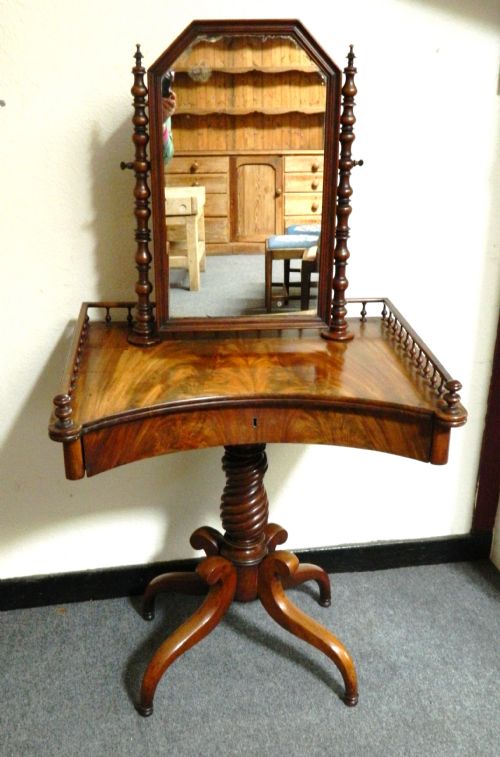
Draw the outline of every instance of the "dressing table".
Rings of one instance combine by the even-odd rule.
[[[156,594],[173,591],[205,595],[198,610],[162,643],[147,667],[137,708],[144,717],[152,713],[156,686],[171,663],[217,626],[232,602],[259,600],[276,622],[329,657],[344,678],[344,703],[356,705],[358,692],[355,664],[341,641],[289,601],[286,589],[311,580],[317,583],[320,605],[330,604],[330,579],[321,567],[300,563],[292,553],[279,549],[288,536],[282,527],[268,522],[268,503],[264,483],[267,443],[329,444],[381,451],[439,465],[446,464],[451,429],[464,424],[467,418],[459,396],[460,387],[388,298],[346,299],[351,178],[356,67],[351,47],[344,75],[298,21],[194,21],[149,68],[147,88],[139,47],[133,72],[135,160],[121,165],[135,172],[136,262],[138,277],[134,302],[85,302],[80,311],[60,392],[56,395],[49,430],[51,438],[63,444],[66,477],[74,480],[152,456],[205,447],[224,446],[222,464],[227,480],[221,499],[222,532],[203,526],[191,535],[191,545],[207,554],[194,572],[169,573],[155,578],[145,589],[143,615],[152,619]],[[187,185],[189,177],[206,191],[206,252],[253,254],[262,279],[262,312],[246,312],[239,316],[181,317],[169,311],[170,252],[164,200],[166,187]],[[264,255],[266,237],[284,231],[287,215],[281,206],[283,193],[301,195],[286,204],[291,209],[304,208],[302,187],[311,179],[306,169],[287,179],[286,165],[307,167],[303,156],[319,155],[322,186],[316,310],[302,311],[295,300],[288,309],[267,314],[264,304]],[[164,166],[162,158],[161,79],[170,70],[175,68],[178,111],[172,120],[187,173]],[[238,222],[242,207],[251,207],[243,189],[233,190],[243,180],[261,187],[252,202],[273,204],[273,211]],[[268,144],[248,146],[257,123],[270,133]],[[150,198],[152,206],[155,303],[152,298],[150,237]],[[299,113],[305,144],[283,144],[295,130]],[[236,156],[238,139],[246,142],[243,158]],[[219,183],[212,176],[227,169],[228,179]],[[288,218],[309,223],[313,213]],[[219,146],[207,145],[211,127]],[[206,142],[188,147],[189,136]],[[318,140],[318,113],[321,118],[321,144]],[[221,228],[230,231],[217,242]],[[287,101],[291,91],[298,102]]]

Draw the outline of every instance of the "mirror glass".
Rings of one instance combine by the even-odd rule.
[[[266,314],[316,312],[319,271],[318,241],[321,227],[325,138],[326,80],[316,63],[290,34],[245,34],[198,35],[170,64],[162,83],[163,162],[166,236],[168,240],[169,316],[174,318],[195,317],[256,316]],[[163,118],[169,113],[168,85],[175,93],[175,111],[170,118]]]
[[[341,86],[341,71],[298,20],[247,20],[194,20],[167,48],[148,70],[147,106],[149,119],[155,303],[159,332],[287,329],[324,326],[330,323],[337,203]],[[175,111],[168,117],[169,85],[175,94]]]

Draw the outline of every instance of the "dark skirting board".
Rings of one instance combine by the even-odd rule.
[[[141,594],[151,579],[160,574],[170,571],[193,570],[199,561],[195,559],[190,559],[78,572],[6,579],[0,581],[0,610],[9,610],[82,601],[107,599]],[[411,541],[387,542],[299,550],[293,551],[302,562],[315,563],[331,573],[366,571],[434,564],[489,559],[492,537],[491,533],[478,533]]]

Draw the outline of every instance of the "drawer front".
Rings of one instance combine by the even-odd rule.
[[[273,408],[251,408],[223,409],[182,412],[127,422],[93,431],[83,436],[85,466],[88,477],[136,460],[177,451],[227,445],[294,442],[299,443],[338,445],[386,452],[428,462],[433,431],[432,420],[427,416],[411,416],[397,418],[372,415],[368,412],[303,409],[299,407]]]
[[[205,212],[205,217],[218,216],[225,216],[229,213],[228,194],[210,193],[206,195]]]
[[[284,178],[284,188],[285,192],[307,192],[311,191],[316,192],[321,192],[323,184],[323,174],[319,173],[315,174],[287,173]]]
[[[294,215],[320,215],[321,213],[322,198],[321,194],[307,193],[289,193],[285,195],[285,216]]]
[[[168,164],[165,172],[167,176],[172,173],[187,173],[191,174],[206,173],[227,173],[229,169],[229,158],[226,156],[220,156],[216,157],[210,156],[201,156],[197,157],[189,156],[184,157],[178,156],[174,156]]]
[[[176,174],[167,174],[166,181],[167,186],[204,186],[207,194],[211,192],[220,193],[227,193],[228,189],[228,179],[227,174],[187,174],[180,173]]]
[[[323,154],[320,153],[315,155],[293,155],[285,156],[284,161],[285,169],[285,173],[293,172],[298,173],[323,173]]]

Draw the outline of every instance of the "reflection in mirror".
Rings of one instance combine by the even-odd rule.
[[[165,215],[169,245],[170,286],[170,312],[173,317],[194,316],[236,316],[316,310],[317,248],[321,222],[326,88],[322,72],[290,35],[233,35],[213,37],[201,36],[170,66],[175,72],[175,113],[164,124]],[[173,137],[173,155],[167,141]]]

